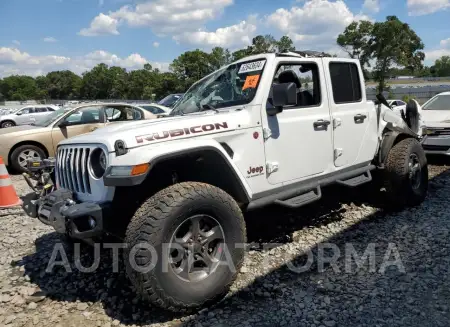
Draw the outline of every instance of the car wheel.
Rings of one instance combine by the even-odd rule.
[[[126,236],[127,247],[124,252],[127,274],[138,293],[151,302],[168,310],[177,311],[202,307],[222,297],[228,290],[243,262],[244,252],[243,244],[246,240],[245,224],[242,213],[234,199],[221,189],[207,184],[195,182],[186,182],[167,187],[142,204],[133,217],[127,229]],[[150,266],[154,268],[144,271],[140,269]]]
[[[14,127],[15,125],[16,124],[12,121],[4,121],[0,124],[1,128],[3,128]]]
[[[425,199],[428,188],[428,173],[427,160],[423,148],[417,140],[412,138],[407,138],[397,143],[389,152],[386,160],[385,169],[385,186],[390,204],[395,207],[412,206],[418,205]]]
[[[43,160],[46,156],[46,155],[43,149],[34,145],[27,144],[20,146],[14,150],[11,154],[11,161],[10,163],[13,169],[18,172],[25,172],[27,165],[27,160],[30,159]]]

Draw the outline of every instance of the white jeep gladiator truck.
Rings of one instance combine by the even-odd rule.
[[[37,202],[37,216],[41,221],[54,227],[57,232],[81,240],[100,240],[105,235],[119,236],[127,246],[124,251],[127,274],[138,293],[157,305],[172,310],[201,307],[223,296],[235,278],[243,259],[246,234],[243,212],[270,205],[276,205],[295,209],[321,198],[323,186],[334,183],[350,188],[371,181],[373,170],[379,170],[387,197],[399,205],[418,205],[425,199],[428,185],[427,159],[419,142],[420,130],[386,107],[367,101],[363,76],[359,61],[341,58],[331,58],[316,52],[288,52],[247,57],[218,70],[194,84],[177,104],[168,118],[107,127],[59,143],[55,170],[57,189]],[[411,102],[409,116],[413,121],[416,103]],[[308,87],[301,85],[307,79]]]

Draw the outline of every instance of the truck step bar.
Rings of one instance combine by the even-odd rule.
[[[276,204],[292,209],[298,208],[305,205],[313,202],[319,200],[322,196],[321,189],[319,185],[315,190],[313,190],[292,198],[284,200],[276,200],[275,203]]]
[[[359,176],[363,175],[371,177],[370,171],[376,168],[376,166],[370,163],[366,163],[357,168],[345,169],[342,171],[337,172],[311,179],[305,182],[304,181],[283,187],[277,191],[265,192],[262,194],[257,194],[247,206],[248,211],[257,209],[269,204],[280,204],[288,207],[293,208],[292,204],[297,208],[308,203],[310,203],[319,195],[318,199],[320,198],[321,194],[320,188],[327,185],[342,181],[347,183],[355,178],[363,179]],[[301,200],[311,197],[308,202],[302,202]],[[311,195],[307,196],[311,191],[315,192],[316,196]],[[298,196],[302,199],[295,200]],[[291,199],[293,203],[289,203]]]
[[[336,181],[338,184],[350,187],[355,187],[368,182],[372,181],[372,176],[370,172],[371,171],[368,171],[358,176],[353,177],[345,180],[338,180]]]

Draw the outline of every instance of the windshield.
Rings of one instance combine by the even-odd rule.
[[[447,95],[438,95],[423,105],[422,109],[425,110],[450,110],[450,94],[445,94]]]
[[[193,85],[176,104],[170,115],[180,115],[207,110],[211,110],[239,105],[247,104],[252,101],[256,93],[266,60],[257,60],[234,64],[219,70]]]
[[[168,107],[172,107],[182,96],[182,94],[172,94],[167,96],[158,102],[158,104]]]
[[[36,120],[34,124],[33,125],[35,126],[46,127],[48,126],[57,119],[61,117],[63,114],[67,112],[67,110],[65,109],[59,109],[55,111],[54,111],[51,113],[39,118],[36,118]]]

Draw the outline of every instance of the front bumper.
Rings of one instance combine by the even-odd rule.
[[[85,202],[79,203],[75,202],[71,191],[66,189],[58,189],[36,202],[36,213],[38,219],[44,224],[52,226],[56,232],[69,235],[71,237],[79,239],[90,239],[104,234],[103,225],[103,220],[109,209],[109,205]]]
[[[450,155],[450,135],[445,135],[440,136],[425,136],[422,141],[422,145],[426,154],[433,154]]]

